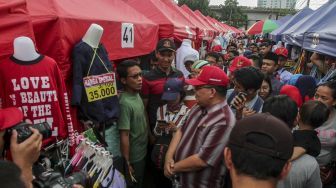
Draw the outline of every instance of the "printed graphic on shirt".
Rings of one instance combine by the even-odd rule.
[[[50,90],[50,86],[49,77],[45,76],[39,77],[23,77],[19,79],[12,79],[11,81],[13,88],[14,93],[8,94],[12,101],[13,106],[16,106],[18,99],[22,105],[20,107],[23,113],[24,117],[28,117],[29,113],[33,119],[30,119],[33,124],[45,122],[52,126],[54,121],[52,115],[51,103],[58,101],[56,90]],[[54,129],[53,136],[57,136],[57,132]]]

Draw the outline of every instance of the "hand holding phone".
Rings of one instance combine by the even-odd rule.
[[[169,125],[167,121],[163,120],[157,120],[158,124],[159,127],[163,127],[167,126],[168,128]]]
[[[239,92],[233,99],[230,106],[235,109],[238,110],[244,110],[242,109],[246,106],[245,105],[247,98],[246,99],[247,94],[243,92]]]

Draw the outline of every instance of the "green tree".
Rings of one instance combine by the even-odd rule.
[[[240,7],[239,8],[237,0],[226,0],[224,5],[222,5],[221,10],[221,16],[219,19],[225,23],[231,26],[237,27],[241,27],[245,25],[247,21],[247,15],[243,14]]]
[[[210,1],[208,0],[178,0],[178,3],[181,7],[181,5],[185,4],[190,8],[193,10],[198,10],[204,14],[204,15],[208,15],[212,17],[214,17],[215,14],[209,9],[209,5]]]

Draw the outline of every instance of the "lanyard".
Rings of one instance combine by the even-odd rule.
[[[109,72],[110,72],[106,66],[104,62],[101,58],[97,53],[96,50],[97,52],[97,48],[92,48],[93,52],[94,51],[90,64],[89,69],[87,73],[87,76],[89,76],[90,71],[93,64],[93,62],[96,56],[97,56],[102,64],[108,73]]]

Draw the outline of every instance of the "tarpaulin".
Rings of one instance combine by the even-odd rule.
[[[5,58],[13,54],[13,40],[18,37],[25,36],[30,38],[34,40],[33,28],[26,6],[26,0],[0,0],[0,59]]]
[[[209,36],[209,38],[204,39],[207,40],[212,40],[210,39],[214,38],[215,34],[215,30],[207,23],[201,18],[197,15],[186,5],[182,5],[180,8],[182,9],[192,17],[193,17],[203,25],[205,26],[206,30],[203,32],[205,32],[205,36]]]
[[[212,22],[209,21],[199,10],[195,10],[194,12],[198,17],[202,19],[215,31],[216,31],[215,37],[216,36],[222,31],[220,29],[215,27],[212,23]]]
[[[209,21],[213,23],[214,27],[218,28],[219,29],[220,29],[222,34],[226,33],[230,30],[229,29],[225,27],[215,19],[209,16],[206,16],[206,17]]]
[[[313,25],[321,21],[322,21],[323,23],[323,19],[321,20],[321,17],[324,17],[331,4],[332,1],[329,1],[316,10],[312,13],[301,20],[291,27],[286,30],[282,35],[282,40],[292,45],[301,46],[303,45],[303,36],[307,29],[311,27]]]
[[[281,19],[275,20],[271,20],[273,21],[279,25],[280,26],[287,22],[287,21],[293,17],[292,15],[288,15],[286,16],[279,18]]]
[[[243,33],[241,30],[236,28],[232,26],[229,26],[233,32],[234,33],[239,34]]]
[[[140,12],[149,19],[155,23],[159,25],[159,38],[173,38],[176,40],[181,42],[182,40],[187,38],[192,40],[196,40],[196,27],[188,21],[175,10],[167,6],[164,2],[157,0],[124,0],[127,4],[131,6]]]
[[[179,13],[185,19],[192,25],[196,27],[197,39],[201,39],[207,37],[206,34],[205,29],[206,27],[201,23],[193,17],[187,13],[177,5],[177,4],[170,0],[161,0],[169,7],[170,7]]]
[[[59,65],[65,79],[68,80],[71,76],[72,64],[70,55],[75,44],[79,42],[91,24],[95,23],[100,25],[104,28],[104,32],[101,41],[106,48],[109,54],[109,58],[112,60],[138,56],[147,54],[154,50],[158,39],[158,26],[133,8],[129,6],[122,1],[118,0],[101,0],[97,1],[87,0],[27,0],[28,9],[32,18],[35,36],[37,45],[40,52],[54,58]]]
[[[273,41],[277,41],[276,42],[281,40],[281,37],[282,33],[295,24],[301,20],[305,17],[309,15],[314,11],[308,7],[306,7],[298,12],[293,16],[286,22],[282,24],[279,28],[270,33],[270,36]]]
[[[303,44],[303,48],[311,51],[315,51],[320,53],[329,55],[335,57],[336,57],[336,47],[335,49],[336,41],[336,26],[335,22],[336,18],[336,2],[332,2],[321,14],[318,14],[314,20],[314,24],[309,28],[305,31],[304,35]]]

